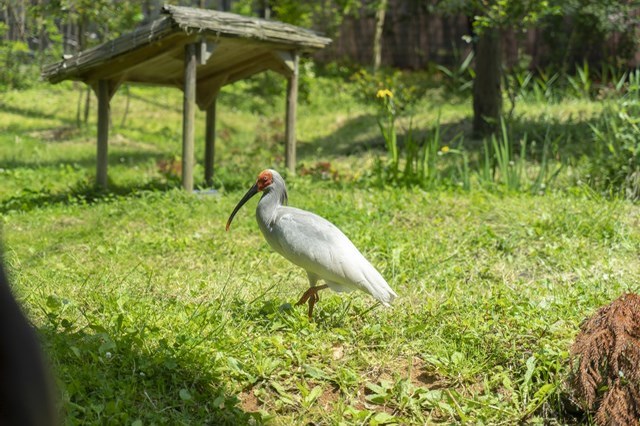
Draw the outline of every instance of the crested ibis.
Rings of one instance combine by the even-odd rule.
[[[389,306],[397,295],[381,275],[367,260],[342,231],[325,219],[311,212],[287,206],[288,198],[285,182],[281,175],[274,170],[268,169],[260,173],[256,182],[238,203],[231,214],[225,227],[228,231],[234,216],[247,201],[259,192],[264,192],[256,208],[256,216],[259,227],[266,240],[273,249],[288,260],[306,270],[309,279],[310,287],[301,297],[297,305],[308,303],[308,315],[311,320],[315,303],[319,300],[318,291],[327,288],[339,292],[346,292],[358,289],[371,295],[385,306]],[[323,280],[325,284],[317,285],[318,280]]]

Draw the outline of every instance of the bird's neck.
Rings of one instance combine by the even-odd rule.
[[[277,209],[282,206],[287,204],[288,199],[286,190],[278,191],[272,190],[263,194],[257,206],[256,215],[259,222],[269,228],[276,218]]]

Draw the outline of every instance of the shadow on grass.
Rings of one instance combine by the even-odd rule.
[[[40,110],[36,109],[21,108],[14,105],[9,105],[0,103],[0,112],[11,113],[11,114],[20,115],[29,118],[47,119],[58,120],[70,126],[76,126],[76,121],[63,115],[53,114],[44,112]]]
[[[62,396],[62,414],[67,424],[131,424],[138,419],[144,424],[164,423],[175,424],[214,424],[218,425],[261,424],[261,416],[257,413],[246,413],[239,405],[239,398],[229,391],[228,387],[210,363],[203,362],[202,355],[182,349],[180,345],[170,344],[164,339],[158,340],[155,346],[144,340],[147,333],[155,334],[153,330],[146,330],[145,325],[132,325],[128,329],[114,330],[123,324],[116,322],[111,331],[97,325],[74,331],[64,329],[64,321],[57,326],[51,325],[39,329],[45,350],[50,359]]]
[[[301,159],[308,159],[318,155],[336,155],[347,156],[356,155],[374,149],[384,149],[385,143],[381,136],[365,139],[358,136],[364,133],[368,132],[373,125],[377,128],[376,116],[371,114],[359,116],[346,121],[334,132],[327,136],[315,139],[311,141],[299,144],[297,151],[298,155]],[[354,142],[355,138],[359,141]]]
[[[57,168],[67,166],[77,167],[95,171],[97,160],[95,154],[91,155],[86,155],[80,158],[68,161],[56,159],[44,161],[36,159],[32,161],[24,159],[0,159],[0,168],[7,169],[18,169],[20,168],[33,170],[42,168],[53,167]],[[155,151],[134,151],[128,150],[112,149],[108,155],[108,163],[110,167],[119,164],[131,165],[133,166],[173,158],[169,154]]]
[[[527,144],[527,158],[534,161],[542,159],[543,140],[549,141],[548,154],[558,161],[571,162],[592,154],[593,149],[591,125],[602,119],[598,116],[563,119],[559,117],[539,117],[529,118],[518,116],[509,121],[510,138],[515,152],[519,154],[520,141],[526,136]],[[321,156],[356,156],[372,151],[381,153],[385,151],[385,142],[378,129],[376,114],[365,114],[346,120],[330,135],[298,144],[299,159],[311,161]],[[42,205],[99,201],[111,195],[128,196],[143,191],[165,191],[179,186],[179,178],[167,181],[158,179],[136,185],[118,187],[111,182],[108,191],[97,190],[90,182],[79,182],[67,191],[52,193],[42,190],[36,193],[25,190],[20,194],[3,201],[0,205],[0,213],[16,210],[27,211]],[[469,153],[472,168],[484,155],[484,142],[472,136],[471,117],[440,124],[441,144],[464,149]],[[0,160],[0,169],[28,169],[69,167],[86,170],[91,176],[96,166],[96,157],[92,153],[70,161],[16,159]],[[167,153],[133,147],[126,149],[112,148],[109,153],[109,164],[131,166],[147,164],[151,167],[168,157]],[[240,188],[236,174],[225,172],[225,166],[216,168],[216,179],[226,188]],[[419,144],[423,144],[437,123],[427,123],[413,130],[413,137]],[[398,143],[401,151],[407,137],[407,128],[398,127]],[[47,117],[53,116],[36,111],[13,108],[14,113]]]
[[[139,101],[145,104],[153,106],[162,110],[169,110],[175,113],[182,114],[182,104],[179,102],[177,106],[170,103],[163,102],[159,102],[150,96],[142,96],[130,91],[128,95],[132,99]],[[127,94],[124,93],[119,96],[126,98]]]
[[[38,191],[24,191],[20,194],[4,200],[0,205],[0,214],[5,214],[12,211],[18,211],[27,212],[36,209],[54,205],[66,205],[89,204],[112,200],[119,197],[132,197],[139,196],[147,191],[165,191],[180,187],[180,182],[176,179],[156,179],[135,185],[119,185],[109,182],[108,189],[97,188],[92,181],[81,181],[66,191],[60,192]]]
[[[263,327],[266,335],[274,330],[296,333],[309,334],[309,323],[315,323],[317,328],[325,331],[353,327],[353,321],[358,321],[363,318],[375,317],[377,309],[385,309],[381,304],[361,294],[339,295],[328,293],[323,295],[321,301],[315,305],[312,319],[308,320],[308,304],[297,305],[301,291],[289,294],[285,299],[269,297],[259,297],[252,300],[236,299],[226,305],[234,321],[238,323],[248,322],[257,327]],[[305,273],[292,265],[293,273]],[[298,289],[304,290],[305,286]]]
[[[565,159],[575,160],[585,155],[591,155],[593,150],[592,139],[594,135],[590,126],[601,120],[600,116],[564,120],[553,117],[529,119],[522,116],[513,118],[507,122],[510,139],[519,154],[519,143],[526,137],[528,154],[532,155],[532,159],[538,160],[542,153],[544,140],[549,141],[552,152]],[[358,136],[374,127],[378,127],[376,115],[370,114],[356,117],[345,122],[332,134],[303,143],[299,147],[298,151],[300,159],[310,159],[318,155],[354,156],[369,151],[385,151],[386,143],[378,131],[374,137],[364,138]],[[450,145],[467,150],[473,157],[483,153],[483,140],[474,136],[472,132],[472,117],[440,124],[441,145]],[[414,128],[411,136],[422,145],[429,134],[436,126],[435,121],[432,125]],[[403,148],[409,130],[398,125],[398,147]]]

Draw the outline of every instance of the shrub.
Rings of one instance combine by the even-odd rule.
[[[640,199],[640,122],[637,117],[640,112],[640,102],[629,99],[617,104],[612,104],[607,107],[599,120],[590,126],[593,133],[594,143],[594,152],[590,160],[589,175],[588,179],[594,188],[635,200]]]

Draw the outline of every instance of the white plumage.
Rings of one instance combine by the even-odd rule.
[[[258,192],[263,192],[256,211],[256,218],[261,231],[271,247],[288,260],[306,270],[311,288],[303,295],[298,304],[309,303],[309,317],[312,316],[313,306],[318,299],[317,291],[327,287],[337,292],[361,290],[371,295],[385,306],[389,306],[397,295],[389,286],[383,277],[367,260],[346,236],[334,225],[325,219],[308,211],[286,206],[288,199],[284,180],[276,171],[268,169],[261,172],[256,183],[245,195],[235,208],[227,223],[227,231],[234,216],[246,201]],[[325,285],[317,285],[318,280],[324,280]]]

